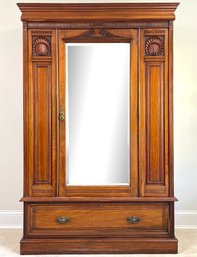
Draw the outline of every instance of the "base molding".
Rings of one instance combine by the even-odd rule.
[[[104,253],[106,254],[115,253],[119,254],[120,253],[124,254],[141,253],[177,253],[178,249],[178,242],[176,238],[121,238],[83,238],[79,239],[75,238],[61,239],[29,239],[23,238],[20,243],[20,252],[22,255],[29,254],[91,254],[89,253],[96,254],[94,253],[100,254]]]

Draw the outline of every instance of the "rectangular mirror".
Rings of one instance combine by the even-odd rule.
[[[65,44],[66,50],[66,185],[130,185],[130,83],[130,43],[69,43]]]

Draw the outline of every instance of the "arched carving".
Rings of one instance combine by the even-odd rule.
[[[79,35],[72,37],[64,38],[64,41],[67,42],[79,42],[88,41],[86,40],[93,42],[131,42],[132,38],[133,37],[128,37],[120,36],[113,34],[107,30],[102,28],[96,29],[92,28],[92,29],[86,31]]]
[[[152,56],[157,56],[164,55],[164,38],[160,36],[161,37],[155,36],[148,36],[150,37],[146,37],[145,42],[145,55]]]
[[[50,39],[52,38],[48,37],[39,36],[37,37],[33,37],[33,45],[32,49],[33,48],[32,52],[33,56],[47,56],[51,55],[51,44]]]

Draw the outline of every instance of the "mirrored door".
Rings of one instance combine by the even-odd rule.
[[[135,154],[137,157],[137,119],[136,121],[137,101],[136,76],[134,71],[137,69],[136,54],[133,56],[135,45],[135,38],[133,38],[135,31],[125,30],[126,32],[122,39],[119,34],[115,34],[112,40],[110,31],[110,39],[101,37],[93,37],[84,40],[74,36],[70,40],[68,33],[62,32],[62,37],[60,49],[60,86],[60,112],[64,112],[65,119],[60,121],[60,176],[62,188],[62,194],[81,195],[85,193],[90,194],[93,190],[97,194],[113,194],[118,195],[118,193],[128,195],[136,194],[137,160],[135,160]]]

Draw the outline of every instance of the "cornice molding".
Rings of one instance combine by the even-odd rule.
[[[174,13],[179,3],[91,3],[87,4],[79,3],[74,4],[52,3],[19,3],[17,4],[20,9],[22,13],[21,20],[24,21],[50,21],[72,21],[72,19],[77,19],[81,21],[101,20],[104,21],[108,19],[113,19],[117,21],[140,21],[153,20],[174,20],[175,18]]]

